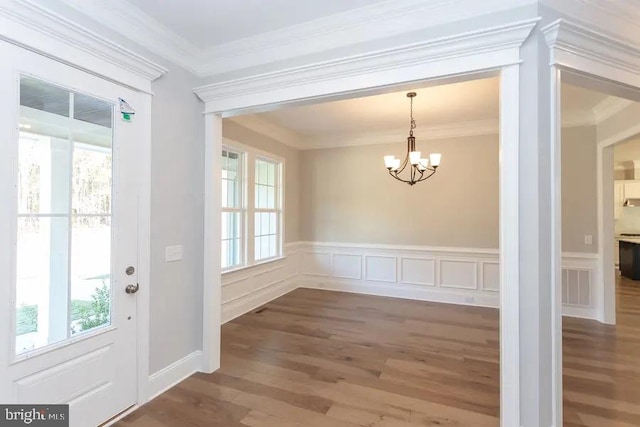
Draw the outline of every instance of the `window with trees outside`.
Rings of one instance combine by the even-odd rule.
[[[223,271],[229,271],[263,262],[280,257],[282,253],[282,171],[283,161],[252,148],[233,144],[234,146],[224,146],[222,152],[222,173],[221,266]]]

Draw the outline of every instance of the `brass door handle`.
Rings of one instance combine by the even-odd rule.
[[[135,294],[139,289],[139,285],[137,282],[134,286],[134,284],[130,284],[125,288],[125,292],[128,294]]]

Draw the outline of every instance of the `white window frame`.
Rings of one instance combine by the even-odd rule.
[[[242,236],[243,262],[239,265],[221,270],[222,274],[230,273],[255,266],[276,261],[285,258],[283,250],[284,244],[284,222],[285,200],[284,196],[285,174],[285,158],[241,143],[224,137],[221,149],[243,154],[243,176],[242,191],[244,203],[244,208]],[[275,209],[255,209],[255,164],[258,159],[270,162],[276,163],[277,167],[275,178],[276,182],[276,198]],[[255,260],[255,212],[274,212],[278,213],[276,222],[277,236],[276,240],[277,250],[276,256]],[[221,212],[226,212],[228,208],[223,208]]]
[[[250,206],[252,207],[251,218],[251,226],[255,228],[255,215],[258,213],[276,213],[276,253],[274,256],[263,258],[256,260],[255,255],[255,242],[257,237],[255,229],[252,230],[251,237],[253,245],[254,245],[252,255],[255,264],[267,262],[274,259],[278,259],[282,257],[282,224],[281,220],[282,214],[282,176],[283,162],[279,159],[274,159],[272,156],[258,155],[253,158],[252,167],[254,172],[253,187],[253,197]],[[255,190],[258,183],[256,182],[255,175],[256,164],[258,160],[265,162],[270,163],[275,165],[274,188],[275,192],[274,197],[274,208],[257,208],[255,205]]]
[[[246,266],[247,262],[247,247],[246,243],[247,237],[247,194],[246,190],[247,182],[247,154],[241,149],[228,145],[223,145],[220,155],[222,158],[222,151],[225,151],[237,154],[239,157],[239,169],[238,174],[240,177],[239,195],[241,203],[239,208],[232,208],[222,206],[221,211],[220,221],[222,221],[222,215],[226,213],[240,213],[240,230],[239,234],[240,248],[239,263],[224,268],[221,261],[221,268],[223,272],[235,270]],[[221,235],[220,246],[224,240],[230,240]],[[222,186],[222,181],[226,179],[221,177],[220,190]]]

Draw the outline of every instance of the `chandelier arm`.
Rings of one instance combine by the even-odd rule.
[[[428,168],[424,170],[430,170],[428,171],[432,172],[425,176],[420,178],[417,182],[420,182],[426,180],[432,176],[436,173],[436,169]]]

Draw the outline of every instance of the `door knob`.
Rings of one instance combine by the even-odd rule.
[[[126,286],[125,291],[128,294],[135,294],[139,289],[139,285],[137,282],[134,286],[134,284],[130,284]]]

